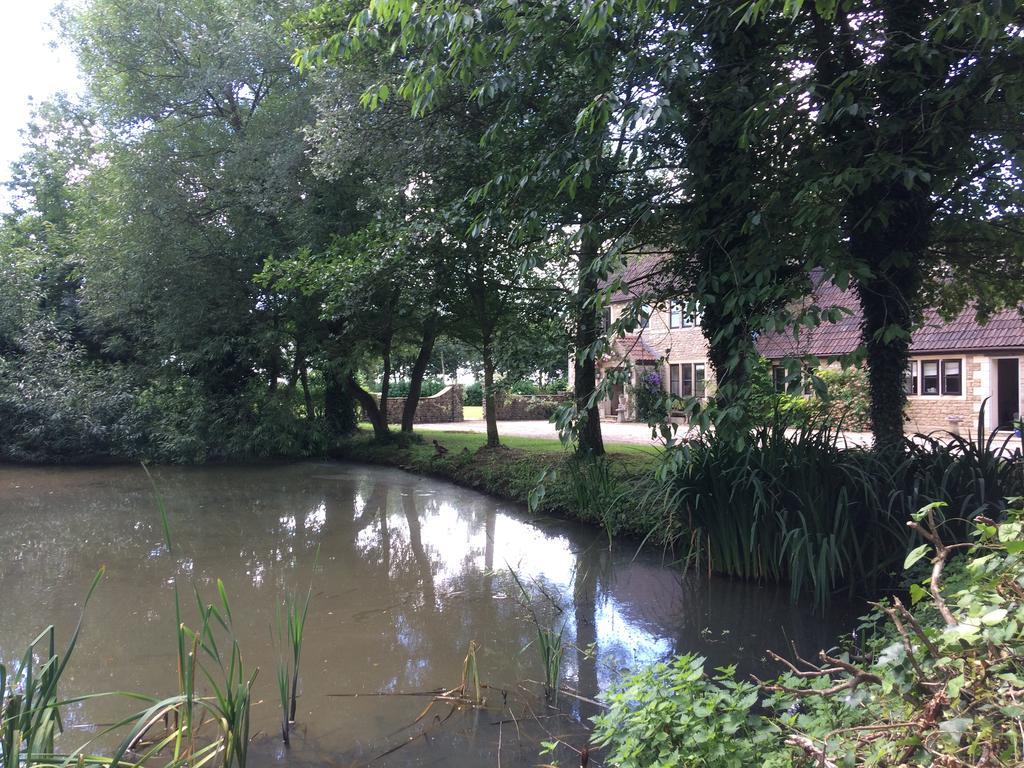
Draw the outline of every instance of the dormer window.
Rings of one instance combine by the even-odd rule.
[[[642,329],[646,329],[649,325],[652,309],[649,305],[646,305],[641,308],[639,320],[639,327]]]
[[[702,312],[699,302],[694,302],[693,306],[694,310],[693,314],[686,318],[687,322],[684,323],[685,327],[695,327],[700,326],[702,319]]]
[[[699,308],[692,314],[687,313],[687,303],[679,300],[674,300],[669,303],[669,328],[672,329],[696,327],[700,324],[700,313]]]
[[[671,301],[669,304],[669,325],[670,329],[680,328],[683,327],[684,318],[683,307],[682,303],[678,301]]]

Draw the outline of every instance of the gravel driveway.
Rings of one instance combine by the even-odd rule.
[[[627,422],[601,422],[603,439],[608,442],[647,445],[657,443],[651,437],[651,429],[644,424]],[[499,435],[506,436],[558,439],[558,434],[554,424],[547,421],[532,420],[528,421],[498,421]],[[434,431],[486,433],[486,423],[482,420],[468,420],[460,422],[427,424],[417,425],[417,427]]]
[[[601,427],[604,440],[609,443],[648,445],[657,445],[661,440],[652,437],[651,429],[645,424],[633,422],[618,422],[602,421]],[[498,421],[498,435],[539,438],[558,439],[558,434],[554,424],[549,421],[532,420],[528,421]],[[423,424],[416,427],[434,431],[486,433],[486,426],[484,420],[467,420],[462,422]],[[871,433],[847,432],[843,436],[848,445],[870,445],[872,441]]]

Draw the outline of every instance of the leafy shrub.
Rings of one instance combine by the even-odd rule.
[[[948,534],[960,539],[967,534],[964,522],[980,514],[998,516],[1005,507],[1005,498],[1019,492],[1024,470],[1022,454],[990,441],[978,443],[955,436],[919,436],[900,457],[857,448],[844,449],[835,430],[806,426],[790,433],[784,419],[777,416],[773,424],[755,429],[742,446],[709,432],[668,452],[655,481],[641,498],[640,515],[661,521],[659,530],[685,530],[693,543],[692,556],[704,558],[716,572],[751,579],[790,583],[794,597],[806,591],[823,605],[835,590],[870,592],[891,581],[911,537],[905,523],[913,511],[932,502],[943,501],[951,512]]]
[[[665,397],[660,374],[649,370],[641,375],[638,385],[633,389],[636,400],[637,415],[639,420],[650,423],[663,421],[666,415]]]
[[[851,642],[847,650],[822,651],[815,660],[777,658],[786,669],[778,678],[758,686],[734,682],[731,668],[706,677],[700,657],[682,656],[623,680],[606,698],[609,710],[595,720],[594,743],[608,746],[607,764],[621,768],[696,765],[712,768],[753,765],[862,766],[928,765],[972,768],[1024,765],[1024,710],[1019,703],[1024,674],[1024,516],[1019,498],[1002,523],[979,517],[972,526],[972,543],[965,558],[951,566],[954,547],[942,537],[941,504],[931,505],[913,514],[910,525],[925,542],[903,558],[911,576],[909,608],[897,597],[883,603],[861,626],[863,643]]]
[[[882,629],[859,655],[863,660],[844,654],[835,666],[826,658],[821,666],[804,664],[802,677],[791,671],[767,687],[769,708],[792,712],[780,721],[789,733],[808,733],[810,742],[798,744],[813,759],[868,766],[896,765],[973,766],[1022,765],[1024,745],[1020,737],[1024,715],[1018,699],[1024,683],[1024,613],[1024,515],[1018,502],[1002,524],[979,518],[972,527],[973,544],[963,560],[952,565],[953,547],[940,536],[939,505],[932,505],[915,514],[912,523],[926,542],[909,553],[905,561],[917,577],[910,583],[910,608],[897,597],[883,604],[873,619]]]
[[[551,380],[541,388],[542,392],[549,394],[559,394],[569,391],[568,379],[564,377],[560,377]]]
[[[817,374],[828,390],[826,399],[816,398],[812,401],[815,415],[820,418],[830,420],[835,424],[841,424],[844,428],[859,431],[866,431],[870,429],[870,400],[866,372],[861,368],[850,368],[842,370],[821,369]]]
[[[541,389],[535,382],[528,380],[519,380],[508,385],[507,390],[513,394],[528,395],[536,395],[541,393]]]
[[[605,759],[609,764],[623,768],[649,768],[653,766],[734,766],[787,766],[785,748],[779,744],[778,729],[756,712],[760,692],[755,684],[735,680],[735,667],[720,668],[711,679],[704,675],[704,657],[682,654],[666,664],[658,664],[631,677],[621,686],[606,696],[607,712],[595,718],[594,744],[610,747]]]
[[[772,367],[770,361],[761,357],[754,365],[750,375],[750,385],[746,403],[747,418],[752,428],[773,424],[780,419],[789,427],[799,427],[808,423],[813,415],[813,407],[809,399],[798,392],[776,393],[772,376]]]
[[[253,381],[247,389],[230,397],[213,398],[193,379],[176,371],[142,382],[138,371],[123,365],[91,362],[81,349],[50,332],[22,339],[22,351],[16,358],[0,359],[0,459],[9,461],[57,462],[148,459],[165,462],[191,463],[214,459],[242,459],[256,457],[306,456],[324,449],[323,429],[300,416],[300,394],[283,387],[271,393],[262,382]]]
[[[11,461],[67,461],[105,457],[129,458],[145,451],[150,414],[137,403],[138,386],[127,369],[118,365],[99,366],[88,362],[79,349],[37,338],[27,340],[29,351],[12,360],[0,359],[0,458]]]
[[[423,380],[420,397],[430,397],[438,393],[448,385],[440,379],[436,378],[426,378]],[[412,383],[408,380],[399,380],[390,384],[389,391],[389,397],[407,397]],[[379,385],[376,391],[380,391]]]
[[[483,406],[483,385],[480,381],[475,381],[464,388],[464,405],[471,406]]]

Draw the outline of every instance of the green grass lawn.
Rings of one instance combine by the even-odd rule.
[[[487,450],[485,434],[470,432],[451,432],[426,429],[416,431],[411,441],[394,430],[394,441],[383,444],[376,442],[368,425],[362,425],[358,433],[339,441],[330,452],[334,458],[391,466],[443,479],[525,504],[544,476],[545,491],[542,510],[548,514],[558,514],[601,525],[607,524],[590,497],[581,501],[572,449],[563,447],[558,439],[509,436],[501,438],[501,449]],[[614,507],[636,492],[642,479],[651,477],[661,458],[661,449],[648,445],[608,444],[608,481],[612,487],[606,494]],[[651,522],[641,516],[624,517],[616,512],[615,531],[643,537],[651,533]],[[611,508],[601,502],[601,509]]]
[[[442,445],[450,450],[462,451],[464,447],[473,453],[485,445],[486,435],[480,433],[422,430],[416,429],[415,433],[423,438],[433,451],[432,441],[436,440]],[[530,452],[564,453],[567,449],[556,439],[513,436],[502,436],[500,440],[502,445],[508,448]],[[628,458],[647,457],[654,459],[660,455],[661,449],[654,446],[607,443],[606,448],[610,456]]]
[[[473,454],[486,444],[486,434],[471,432],[454,432],[416,428],[414,432],[424,442],[411,444],[407,450],[418,458],[426,458],[435,454],[434,440],[453,454],[468,451]],[[653,445],[641,445],[605,443],[608,456],[636,468],[655,463],[662,453],[662,449]],[[502,447],[533,454],[542,453],[556,454],[560,457],[564,456],[567,450],[558,439],[512,436],[500,436]],[[367,440],[372,437],[372,429],[368,423],[360,423],[360,436]]]

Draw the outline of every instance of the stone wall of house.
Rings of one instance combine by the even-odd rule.
[[[948,431],[964,434],[976,434],[978,417],[982,402],[991,395],[991,370],[990,361],[986,356],[965,354],[961,356],[965,373],[963,385],[964,394],[960,396],[909,396],[906,409],[907,431],[925,433],[936,431]],[[956,355],[928,356],[913,356],[920,366],[921,360],[947,359],[956,358]]]
[[[462,385],[452,385],[445,388],[433,396],[420,398],[415,412],[414,423],[419,424],[458,422],[464,421],[463,404],[464,394]],[[388,397],[388,422],[395,425],[400,424],[406,401],[406,397]],[[379,405],[379,395],[377,397]]]
[[[652,312],[646,329],[642,330],[642,340],[660,356],[667,356],[670,363],[705,362],[708,356],[708,344],[699,325],[681,328],[669,328],[669,314],[667,309]],[[612,321],[618,319],[624,305],[614,304],[611,308]]]
[[[662,379],[662,387],[666,392],[670,391],[671,381],[669,366],[674,364],[705,363],[705,395],[713,394],[715,387],[714,370],[708,358],[708,343],[699,325],[679,328],[669,328],[670,315],[667,307],[653,311],[649,318],[648,325],[641,333],[642,341],[661,357],[667,358],[667,365],[660,365],[656,371]],[[627,420],[637,420],[635,398],[629,390],[631,386],[636,387],[638,379],[634,376],[630,386],[625,387],[619,396],[620,404],[625,405]],[[616,418],[617,414],[614,404],[607,400],[601,404],[601,413],[607,417]],[[611,320],[617,320],[625,304],[612,304],[611,309]],[[619,361],[615,360],[610,363],[616,366]]]
[[[560,405],[570,399],[570,395],[566,393],[539,395],[523,395],[498,392],[496,396],[496,416],[499,421],[548,420]]]

